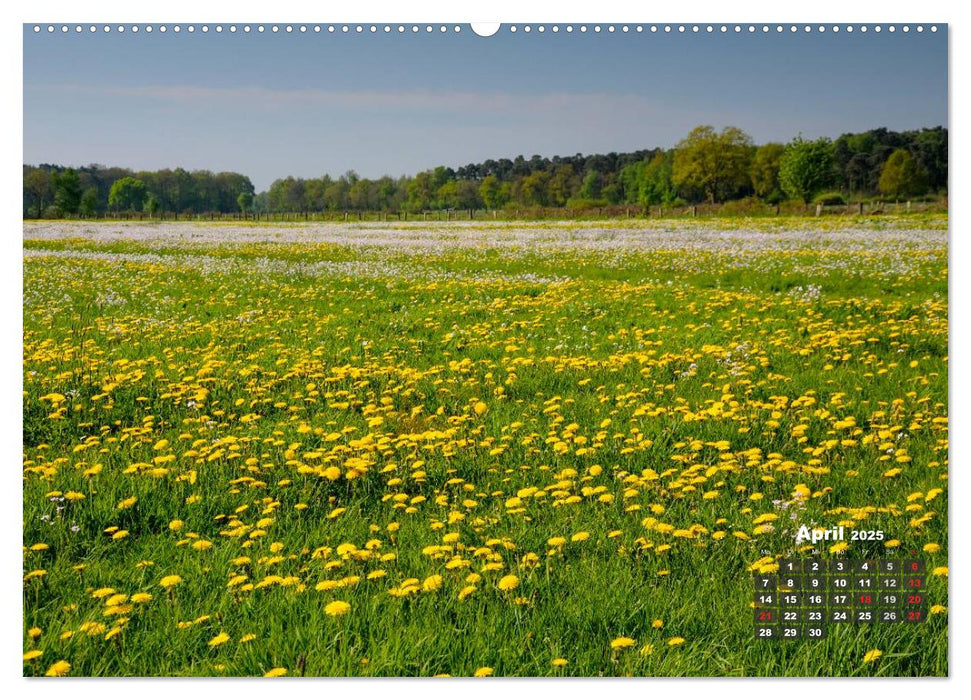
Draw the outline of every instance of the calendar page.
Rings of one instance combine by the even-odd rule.
[[[22,322],[11,320],[21,433],[22,567],[19,589],[24,696],[63,678],[355,678],[359,677],[942,678],[951,673],[949,625],[949,25],[945,22],[509,22],[401,21],[325,21],[328,7],[306,8],[306,16],[255,23],[228,9],[223,21],[123,22],[106,15],[28,18],[18,29],[23,59],[22,224],[9,278],[22,296]]]

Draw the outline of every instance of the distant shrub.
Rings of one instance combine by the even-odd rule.
[[[842,194],[838,192],[824,192],[814,197],[813,202],[815,204],[827,206],[828,205],[845,205],[846,201]]]
[[[772,206],[755,197],[747,197],[742,199],[732,200],[724,203],[720,209],[720,213],[728,215],[747,215],[764,214],[774,210],[774,206]]]
[[[776,205],[778,208],[780,214],[793,215],[806,215],[811,213],[812,209],[812,205],[808,205],[801,200],[786,199]]]
[[[914,202],[931,203],[939,203],[943,204],[943,200],[941,196],[937,194],[927,194],[908,198],[909,200]]]
[[[590,198],[570,198],[566,204],[567,208],[582,210],[605,207],[609,205],[608,200],[603,198],[598,199]]]

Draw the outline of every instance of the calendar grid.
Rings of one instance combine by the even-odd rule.
[[[770,573],[754,573],[754,622],[756,638],[770,640],[825,639],[832,624],[915,624],[925,621],[927,614],[925,563],[922,559],[780,559],[777,571]]]

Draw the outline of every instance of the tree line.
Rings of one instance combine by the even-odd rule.
[[[104,166],[95,164],[78,168],[43,164],[23,167],[23,198],[24,216],[34,218],[42,217],[49,218],[70,215],[92,216],[110,212],[130,211],[190,213],[239,211],[240,197],[252,199],[255,193],[254,187],[248,176],[230,172],[213,173],[207,170],[187,171],[181,168],[136,172],[126,168]]]
[[[141,171],[93,165],[75,169],[52,165],[24,166],[24,217],[91,216],[114,212],[183,213],[370,211],[419,211],[441,209],[564,207],[579,209],[623,204],[675,206],[705,202],[714,204],[751,197],[772,204],[788,201],[835,203],[880,196],[893,199],[947,195],[948,131],[943,127],[897,132],[882,128],[860,133],[809,140],[797,136],[787,143],[754,144],[750,136],[737,127],[697,126],[672,149],[657,148],[623,153],[486,160],[457,168],[441,166],[409,176],[364,179],[351,171],[337,177],[299,178],[290,176],[274,181],[267,191],[256,194],[249,178],[239,173],[177,170]]]

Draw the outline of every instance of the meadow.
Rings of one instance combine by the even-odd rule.
[[[142,676],[504,676],[607,676],[947,675],[948,371],[947,218],[923,213],[909,216],[554,223],[237,224],[52,222],[23,225],[23,634],[25,675]],[[928,561],[930,616],[920,625],[837,625],[823,642],[757,642],[753,634],[752,571],[771,571],[780,556],[905,557],[914,553]],[[795,544],[796,528],[841,526],[884,530],[885,540],[834,546]]]

